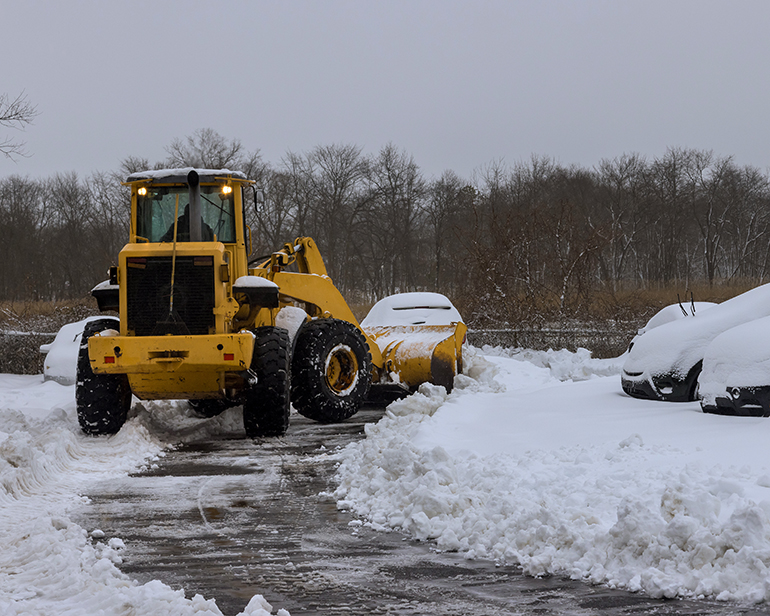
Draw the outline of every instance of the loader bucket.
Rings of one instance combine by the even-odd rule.
[[[364,332],[375,341],[382,354],[383,360],[383,375],[413,391],[421,384],[427,382],[444,387],[451,392],[455,375],[462,371],[462,346],[467,328],[462,322],[445,325],[403,325],[363,327]]]

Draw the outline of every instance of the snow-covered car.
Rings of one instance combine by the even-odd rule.
[[[419,325],[435,325],[440,326],[463,322],[461,315],[448,298],[442,294],[431,292],[408,292],[385,297],[374,305],[361,323],[362,328]]]
[[[637,339],[645,333],[659,326],[697,314],[715,305],[713,302],[691,302],[686,305],[679,303],[670,305],[663,308],[650,318],[644,327],[640,328],[629,345],[628,350],[630,351]]]
[[[703,361],[703,367],[699,380],[699,395],[703,412],[731,415],[770,417],[770,317],[765,317],[733,328],[717,336],[706,349]]]
[[[698,392],[698,377],[700,373],[706,348],[718,335],[739,325],[770,315],[770,284],[763,285],[687,318],[683,318],[658,326],[638,337],[628,353],[621,375],[622,388],[629,395],[640,398],[677,402],[696,400]]]
[[[52,380],[64,385],[73,385],[76,380],[77,362],[78,352],[83,331],[88,322],[95,319],[104,319],[104,316],[94,316],[62,326],[51,343],[41,345],[38,350],[45,355],[43,373],[45,381]],[[116,318],[116,328],[119,328],[119,323]]]

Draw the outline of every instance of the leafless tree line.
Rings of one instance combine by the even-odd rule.
[[[156,163],[127,157],[120,170],[81,178],[71,172],[40,180],[10,175],[0,181],[0,299],[48,299],[82,297],[102,278],[128,236],[128,192],[119,182],[130,172],[149,167],[194,166],[243,170],[263,188],[266,199],[255,204],[249,191],[249,219],[256,254],[267,254],[296,237],[310,234],[322,249],[331,277],[350,301],[366,303],[396,292],[431,289],[447,294],[463,307],[467,319],[478,324],[529,321],[556,316],[581,316],[594,307],[598,296],[609,298],[628,288],[648,289],[674,285],[684,290],[695,284],[743,280],[761,284],[770,275],[770,186],[767,174],[703,150],[671,149],[653,161],[633,154],[602,162],[593,169],[564,165],[540,156],[516,165],[491,164],[465,180],[449,170],[437,178],[425,178],[412,156],[391,144],[371,155],[352,145],[319,146],[306,153],[288,153],[276,164],[269,164],[234,140],[229,141],[207,128],[167,147],[168,159]]]

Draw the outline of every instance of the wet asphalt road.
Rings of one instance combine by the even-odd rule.
[[[396,532],[375,532],[360,525],[353,515],[337,510],[334,500],[320,493],[333,489],[334,461],[323,455],[363,436],[364,423],[378,421],[383,409],[365,409],[345,423],[326,427],[293,414],[291,428],[283,439],[248,440],[241,433],[226,433],[184,446],[168,454],[156,467],[124,479],[97,484],[86,494],[91,502],[73,514],[73,519],[87,530],[100,528],[108,537],[120,537],[126,542],[121,570],[142,583],[156,578],[174,588],[184,587],[188,598],[197,593],[215,600],[225,615],[238,614],[254,594],[263,594],[275,609],[286,608],[293,616],[331,614],[420,616],[525,614],[604,615],[770,615],[770,608],[701,601],[656,600],[556,577],[536,579],[522,575],[516,567],[465,559],[459,554],[436,553],[430,544],[413,541]]]

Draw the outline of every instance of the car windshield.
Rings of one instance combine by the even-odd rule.
[[[174,221],[178,218],[177,231],[177,242],[190,241],[189,220],[189,191],[187,186],[167,186],[165,187],[146,187],[146,193],[137,195],[137,236],[144,238],[151,242],[174,242]],[[233,192],[224,193],[221,185],[210,186],[202,185],[200,189],[201,203],[201,225],[203,241],[216,241],[231,243],[235,242],[235,226]]]

